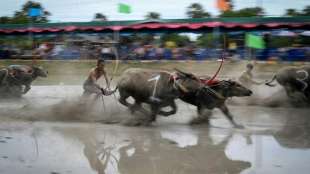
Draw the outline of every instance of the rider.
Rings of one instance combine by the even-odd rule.
[[[250,63],[246,65],[247,70],[243,72],[239,78],[239,82],[243,85],[248,88],[251,88],[252,85],[260,85],[264,83],[265,82],[258,82],[254,80],[253,81],[253,76],[252,71],[254,67],[253,64]]]
[[[104,60],[102,59],[98,59],[97,62],[97,66],[91,69],[88,77],[84,83],[83,85],[84,91],[83,96],[88,96],[92,94],[97,94],[110,95],[114,93],[114,91],[109,90],[110,86],[110,83],[108,79],[107,74],[104,68]],[[100,77],[102,77],[102,74],[104,77],[107,85],[107,89],[103,89],[97,82]]]

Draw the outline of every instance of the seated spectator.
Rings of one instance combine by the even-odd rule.
[[[101,52],[101,56],[103,59],[108,60],[115,59],[114,49],[113,47],[108,45],[109,44],[104,44],[101,49],[100,52]]]

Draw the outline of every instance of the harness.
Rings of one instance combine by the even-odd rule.
[[[179,84],[177,84],[177,80],[180,79],[177,75],[176,73],[169,73],[170,75],[169,80],[173,80],[173,85],[174,89],[178,90],[179,89],[180,87],[183,92],[188,92],[188,91],[183,85]],[[179,85],[179,88],[178,87]]]
[[[200,82],[207,86],[213,86],[218,85],[220,81],[216,79],[212,80],[200,78],[199,80],[202,81]]]

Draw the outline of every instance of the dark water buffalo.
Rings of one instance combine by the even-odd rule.
[[[310,82],[310,76],[309,78],[310,70],[310,66],[304,66],[300,67],[288,67],[281,69],[273,76],[272,80],[265,84],[272,87],[276,85],[272,84],[272,82],[276,80],[281,86],[283,86],[286,92],[288,97],[292,99],[293,101],[300,102],[300,101],[310,103],[310,86],[309,88]]]
[[[117,85],[119,92],[120,96],[119,101],[124,105],[130,108],[131,112],[134,112],[142,109],[141,104],[146,103],[150,105],[151,110],[151,114],[147,121],[147,125],[148,124],[156,120],[156,115],[168,116],[176,113],[177,107],[174,100],[180,96],[180,94],[185,94],[188,92],[196,91],[202,87],[202,84],[198,78],[192,74],[183,72],[178,70],[176,72],[172,73],[166,71],[156,70],[151,70],[135,68],[130,68],[124,72],[121,76]],[[135,100],[133,104],[128,103],[126,99],[131,97]],[[160,109],[164,107],[170,107],[173,109],[170,111],[163,111]]]
[[[234,81],[228,80],[222,80],[210,85],[210,88],[215,91],[215,92],[221,96],[220,98],[213,95],[209,95],[211,94],[205,90],[209,90],[206,88],[202,88],[197,92],[193,92],[187,93],[181,96],[180,99],[190,104],[197,106],[198,116],[199,117],[191,122],[194,124],[203,121],[209,122],[209,118],[208,117],[212,115],[211,110],[215,108],[219,108],[233,125],[236,127],[241,127],[243,126],[236,124],[233,118],[233,117],[225,103],[226,99],[230,97],[237,97],[248,96],[252,95],[252,91],[246,88],[240,84]],[[208,113],[203,112],[208,110]]]
[[[31,83],[38,77],[47,77],[47,71],[46,71],[41,67],[34,66],[20,65],[11,65],[6,68],[0,70],[0,92],[2,95],[19,97],[22,95],[27,93],[31,88]]]

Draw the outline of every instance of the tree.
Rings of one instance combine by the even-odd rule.
[[[306,6],[302,11],[302,15],[305,16],[310,16],[310,5],[308,6]]]
[[[107,21],[108,20],[106,16],[104,14],[100,13],[95,13],[94,17],[94,21]]]
[[[214,46],[214,42],[213,35],[212,33],[207,33],[209,34],[204,34],[200,35],[197,39],[197,45],[203,47],[208,47],[210,48]]]
[[[0,24],[6,24],[10,23],[11,19],[11,18],[6,16],[2,16],[1,18],[0,16]]]
[[[5,16],[0,17],[0,23],[3,24],[9,24],[7,23],[16,24],[20,24],[33,22],[34,23],[44,23],[48,22],[48,16],[52,15],[49,13],[51,12],[46,11],[40,3],[35,2],[31,1],[27,1],[22,7],[23,8],[19,11],[15,11],[14,15],[13,17],[9,17]],[[41,15],[40,16],[30,17],[29,18],[28,13],[31,8],[36,8],[40,9],[41,13]]]
[[[31,22],[36,23],[44,23],[48,22],[48,16],[52,15],[49,13],[51,12],[46,11],[42,5],[40,3],[32,1],[27,1],[22,7],[22,8],[20,11],[16,11],[13,18],[12,19],[11,23],[27,23]],[[40,9],[41,13],[41,15],[39,16],[31,17],[31,19],[28,15],[28,13],[31,8],[36,8]]]
[[[175,33],[166,33],[168,34],[163,34],[161,37],[161,42],[164,43],[170,41],[175,43],[179,46],[184,46],[188,44],[189,42],[190,44],[190,38],[187,36],[182,35]]]
[[[295,17],[296,16],[310,16],[310,6],[306,6],[301,12],[296,10],[297,9],[287,9],[284,15],[285,16]]]
[[[291,17],[298,16],[301,14],[297,11],[295,10],[297,9],[286,9],[285,17],[286,16],[290,16]]]
[[[156,12],[148,12],[146,16],[144,17],[148,20],[157,19],[160,19],[160,14]]]
[[[197,3],[195,3],[191,4],[191,5],[187,7],[187,11],[186,13],[189,18],[204,18],[212,16],[207,12],[206,12],[201,4]]]
[[[222,13],[220,16],[221,17],[251,17],[260,16],[264,14],[264,10],[262,8],[258,7],[254,7],[252,8],[245,8],[235,11],[231,11],[231,10],[223,12]]]

